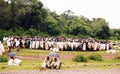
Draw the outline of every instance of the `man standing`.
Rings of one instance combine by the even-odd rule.
[[[16,42],[17,51],[21,50],[20,49],[20,42],[18,38]]]

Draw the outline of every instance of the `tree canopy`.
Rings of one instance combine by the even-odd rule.
[[[83,15],[79,16],[74,15],[74,12],[70,10],[68,10],[64,11],[61,15],[59,15],[55,12],[50,11],[48,8],[44,8],[44,6],[42,2],[38,0],[0,0],[0,38],[2,38],[4,36],[14,35],[23,36],[47,36],[64,37],[62,36],[69,37],[86,38],[90,38],[107,39],[120,39],[119,34],[120,36],[120,29],[110,29],[109,27],[109,23],[103,18],[94,18],[91,20]]]

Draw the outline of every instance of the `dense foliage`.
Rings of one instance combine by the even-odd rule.
[[[0,55],[0,62],[8,62],[8,58],[4,56]]]
[[[99,61],[103,61],[103,59],[101,55],[97,54],[93,54],[89,56],[89,59],[92,60]]]
[[[116,59],[120,60],[120,56],[117,56]]]
[[[98,61],[103,61],[103,59],[101,55],[99,54],[92,54],[86,57],[85,55],[78,55],[73,58],[73,61],[78,62],[88,62],[89,60]]]
[[[0,39],[4,36],[14,35],[23,36],[41,36],[46,37],[50,36],[61,37],[65,36],[66,37],[71,37],[86,38],[90,38],[107,39],[120,39],[119,34],[120,36],[120,31],[119,29],[111,30],[109,27],[108,21],[107,23],[106,20],[102,18],[94,18],[91,20],[86,17],[82,16],[77,16],[73,14],[75,13],[70,10],[67,10],[60,15],[59,16],[56,12],[52,12],[48,9],[43,7],[43,3],[41,1],[37,0],[0,0]]]
[[[76,55],[74,59],[73,57],[73,61],[78,62],[88,62],[89,59],[86,57],[82,55],[77,55],[77,57]]]

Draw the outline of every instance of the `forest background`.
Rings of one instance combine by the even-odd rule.
[[[62,37],[79,38],[93,38],[98,39],[115,40],[119,40],[120,38],[120,29],[110,29],[109,26],[109,22],[105,22],[107,21],[103,18],[94,18],[90,19],[84,16],[85,15],[78,16],[74,15],[74,11],[68,10],[64,11],[62,14],[58,15],[55,11],[53,12],[49,9],[44,7],[43,3],[41,1],[37,0],[0,0],[0,39],[1,41],[4,36],[12,36],[10,35],[17,36],[32,36],[49,37]]]

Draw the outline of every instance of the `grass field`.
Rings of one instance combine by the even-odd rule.
[[[87,52],[79,51],[59,51],[61,52],[57,52],[60,56],[60,58],[59,59],[64,62],[64,63],[61,68],[63,70],[73,70],[88,69],[103,69],[116,68],[120,68],[120,59],[116,59],[114,58],[118,56],[120,56],[120,52],[116,53],[117,54],[112,54],[112,55],[116,56],[113,58],[104,58],[104,56],[103,56],[104,60],[100,62],[96,61],[89,60],[89,61],[85,63],[86,62],[75,62],[72,60],[74,56],[75,57],[77,55],[82,54],[80,55],[88,56],[95,53],[102,55],[110,55],[110,54],[109,54],[104,51],[95,51],[97,52],[93,51],[95,52],[90,51],[92,52],[85,51]],[[18,54],[18,56],[23,57],[28,56],[26,57],[30,57],[28,59],[24,58],[22,59],[21,57],[22,63],[22,65],[20,66],[13,66],[7,67],[3,69],[2,67],[8,64],[6,63],[8,62],[4,63],[0,63],[0,71],[9,71],[24,70],[39,70],[43,60],[46,55],[47,57],[47,55],[50,51],[45,50],[27,49],[21,49]],[[34,58],[31,58],[32,57]]]

